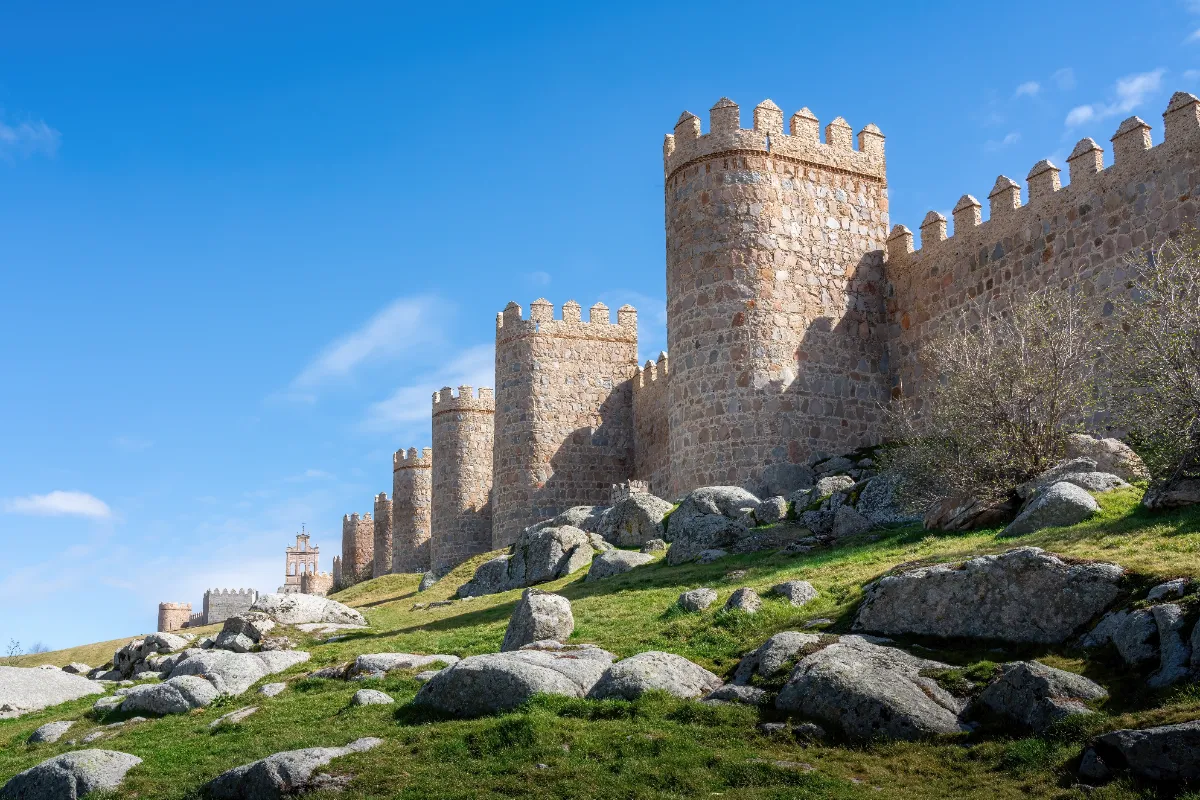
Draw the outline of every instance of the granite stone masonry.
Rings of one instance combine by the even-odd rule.
[[[430,551],[432,494],[432,448],[425,448],[418,454],[417,448],[411,448],[406,452],[402,449],[395,453],[393,459],[392,531],[393,536],[392,573],[425,573],[431,567]]]
[[[344,588],[371,578],[373,574],[374,524],[372,514],[363,514],[353,513],[344,515],[342,527],[342,549],[341,580],[337,588]]]
[[[433,395],[432,426],[433,430],[431,570],[440,576],[472,556],[492,550],[492,469],[495,403],[492,389],[480,388],[477,397],[472,386],[460,386],[458,397],[448,386]]]
[[[388,499],[386,493],[380,493],[375,497],[374,506],[374,515],[372,577],[380,577],[392,572],[393,556],[393,501]]]

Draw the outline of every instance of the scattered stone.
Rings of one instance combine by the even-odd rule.
[[[838,539],[863,533],[875,527],[871,522],[854,508],[848,505],[841,505],[834,512],[832,532],[833,537]]]
[[[420,669],[438,663],[448,666],[453,664],[460,660],[457,656],[441,654],[427,655],[400,653],[378,653],[359,655],[348,670],[349,675],[376,673],[386,673],[391,671]]]
[[[632,494],[617,503],[604,513],[596,532],[607,541],[619,546],[627,547],[640,546],[650,539],[664,539],[666,534],[663,520],[673,508],[672,504],[652,494],[639,492]]]
[[[102,694],[106,691],[101,684],[78,675],[67,673],[58,669],[50,670],[4,666],[0,666],[0,719],[17,717],[29,712],[56,705],[90,695]]]
[[[889,635],[913,634],[943,637],[979,638],[1018,642],[1061,643],[1115,600],[1124,571],[1118,565],[1102,563],[1070,564],[1038,548],[1022,547],[1001,554],[977,557],[960,565],[942,564],[913,570],[883,578],[868,586],[853,629]]]
[[[421,683],[426,683],[439,673],[441,670],[426,670],[416,674],[413,679]]]
[[[650,539],[643,543],[641,548],[641,552],[646,553],[650,553],[663,552],[667,550],[667,545],[666,541],[660,538]]]
[[[63,754],[47,760],[13,777],[0,790],[0,800],[74,800],[95,791],[112,791],[118,787],[130,769],[142,763],[142,758],[110,750],[88,749]]]
[[[717,597],[717,592],[710,588],[702,587],[681,593],[678,599],[678,603],[685,611],[694,612],[704,611],[716,601]]]
[[[1114,634],[1122,626],[1129,616],[1129,610],[1118,610],[1106,613],[1100,620],[1095,627],[1081,638],[1080,643],[1082,647],[1089,648],[1100,647],[1111,642]]]
[[[83,675],[87,675],[92,669],[91,667],[80,662],[72,662],[63,667],[62,666],[62,671],[72,674]]]
[[[1020,502],[1015,496],[996,499],[985,499],[972,496],[957,496],[942,500],[932,505],[923,518],[924,528],[930,530],[961,531],[1004,526],[1013,520],[1019,510]]]
[[[360,689],[352,696],[351,705],[356,706],[393,704],[395,701],[391,696],[381,691],[370,689]]]
[[[290,650],[294,649],[295,645],[289,637],[283,636],[276,636],[272,637],[264,637],[259,643],[259,650],[264,651]]]
[[[1125,481],[1132,482],[1150,479],[1149,472],[1141,458],[1126,443],[1114,438],[1098,439],[1082,434],[1071,434],[1068,438],[1066,457],[1070,459],[1085,457],[1095,461],[1097,470],[1116,475]]]
[[[831,625],[836,621],[828,618],[814,618],[804,623],[804,628],[809,629],[817,627],[821,627]]]
[[[562,596],[533,589],[527,589],[513,611],[501,648],[501,652],[516,650],[528,643],[546,639],[566,641],[574,630],[574,620],[569,600]]]
[[[672,544],[667,555],[667,564],[676,565],[695,559],[704,551],[727,548],[748,532],[743,513],[754,510],[760,503],[758,498],[741,488],[727,486],[697,488],[686,496],[680,505],[670,516],[667,533]]]
[[[1034,661],[1009,663],[1002,666],[1000,676],[981,693],[977,700],[992,712],[1027,729],[1040,733],[1068,716],[1093,713],[1084,703],[1105,698],[1109,695],[1104,688],[1082,676],[1050,667]]]
[[[819,648],[822,639],[820,635],[787,631],[773,635],[758,648],[743,656],[734,674],[733,683],[737,685],[748,685],[755,674],[766,680],[774,677],[797,658],[805,656]]]
[[[724,576],[723,580],[728,581],[735,581],[743,579],[748,575],[748,571],[744,569],[737,569],[729,572]]]
[[[712,563],[729,555],[728,551],[721,549],[707,549],[700,552],[696,558],[696,562],[700,564],[707,564]],[[671,552],[669,549],[668,554]]]
[[[723,683],[719,677],[683,657],[674,654],[657,651],[648,651],[615,663],[610,666],[588,694],[590,699],[603,699],[612,698],[634,700],[649,690],[662,690],[674,696],[686,699],[701,697],[721,687]]]
[[[1000,536],[1009,537],[1027,534],[1046,528],[1070,526],[1084,521],[1099,511],[1099,504],[1086,490],[1068,482],[1058,482],[1039,492],[1004,530]]]
[[[438,579],[435,573],[431,571],[427,571],[423,575],[418,587],[418,592],[422,592],[426,591],[436,583]]]
[[[259,711],[257,706],[249,706],[226,714],[219,717],[209,724],[210,729],[216,728],[222,725],[232,725],[238,723]]]
[[[96,730],[87,734],[80,739],[80,743],[85,744],[89,744],[104,738],[108,735],[108,732],[104,730]]]
[[[1016,487],[1015,492],[1020,499],[1027,502],[1049,488],[1054,484],[1064,480],[1066,475],[1094,472],[1097,468],[1097,462],[1093,459],[1082,457],[1078,457],[1059,462],[1030,480]]]
[[[373,680],[382,680],[386,678],[386,673],[381,670],[375,670],[356,674],[350,677],[350,680],[356,681]]]
[[[801,580],[792,580],[771,587],[771,594],[786,598],[793,607],[800,607],[815,599],[818,593],[809,582]]]
[[[313,634],[326,634],[338,631],[352,631],[365,629],[367,625],[353,624],[329,623],[302,623],[294,626],[302,632]]]
[[[291,594],[272,594],[261,594],[249,610],[263,613],[278,623],[288,625],[298,625],[306,623],[330,623],[366,626],[366,622],[361,613],[341,603],[321,596],[295,593]]]
[[[1183,478],[1159,487],[1152,487],[1143,498],[1143,504],[1147,509],[1158,510],[1180,508],[1200,503],[1200,479],[1194,478]]]
[[[310,654],[302,651],[280,651],[240,654],[219,650],[208,650],[183,660],[172,670],[171,679],[184,675],[201,675],[214,684],[220,691],[238,696],[259,680],[267,675],[283,671],[310,658]]]
[[[743,685],[726,684],[705,696],[702,702],[712,702],[735,703],[757,706],[762,705],[767,705],[769,701],[769,695],[764,689]]]
[[[787,729],[787,724],[778,722],[761,722],[756,725],[756,729],[760,734],[771,736],[785,733]]]
[[[309,673],[307,677],[314,678],[340,680],[345,680],[352,665],[352,662],[347,662],[342,664],[334,665],[318,669]]]
[[[821,477],[816,481],[815,485],[808,489],[796,492],[788,498],[794,505],[797,513],[821,500],[852,489],[856,483],[853,479],[844,475]]]
[[[256,642],[249,637],[243,634],[233,634],[223,633],[217,637],[215,648],[226,650],[237,653],[245,653],[252,652],[256,646]]]
[[[525,530],[533,532],[547,528],[568,526],[580,529],[587,533],[598,533],[603,522],[605,514],[609,509],[604,506],[573,506],[552,519],[540,522]]]
[[[879,475],[868,480],[861,490],[855,508],[873,527],[888,525],[904,525],[922,522],[922,511],[899,498],[900,479],[893,475]]]
[[[446,599],[448,600],[433,601],[428,604],[428,608],[433,608],[446,607],[452,605],[452,600]]]
[[[139,711],[159,715],[186,713],[192,709],[208,706],[222,694],[224,688],[216,685],[221,679],[212,680],[196,675],[180,675],[160,684],[155,684],[132,687],[126,695],[121,707],[122,712]]]
[[[802,722],[793,726],[791,731],[794,737],[799,740],[812,742],[823,741],[827,739],[828,735],[825,729],[819,725],[809,722]]]
[[[134,681],[138,681],[161,680],[162,674],[156,671],[144,671],[146,672],[141,672],[133,676]]]
[[[48,743],[53,743],[58,741],[73,725],[74,721],[57,721],[44,724],[35,730],[27,740],[29,744]]]
[[[461,598],[491,594],[534,585],[564,577],[590,564],[595,551],[587,532],[572,526],[564,525],[556,527],[531,527],[521,533],[510,554],[487,561],[478,567],[472,579],[457,589],[457,595]]]
[[[783,496],[773,496],[762,501],[755,509],[754,513],[756,521],[761,525],[777,523],[786,520],[788,513],[788,502]]]
[[[654,557],[645,553],[613,549],[594,557],[585,581],[589,582],[610,577],[628,572],[637,567],[655,561]]]
[[[1088,748],[1083,754],[1078,772],[1079,776],[1085,780],[1094,783],[1102,783],[1112,778],[1112,773],[1093,748]]]
[[[274,697],[286,690],[288,684],[281,682],[276,682],[263,685],[258,692],[267,697]]]
[[[1093,747],[1108,769],[1128,769],[1140,777],[1155,781],[1174,782],[1200,779],[1200,720],[1138,730],[1118,730],[1099,737]]]
[[[762,602],[758,594],[752,589],[748,587],[743,587],[734,591],[726,602],[724,610],[728,612],[742,612],[748,614],[755,614],[761,608]]]
[[[1155,659],[1159,655],[1153,641],[1157,634],[1157,626],[1155,622],[1153,612],[1147,609],[1138,609],[1130,612],[1124,619],[1120,626],[1112,632],[1112,641],[1124,661],[1131,666],[1139,666]]]
[[[1148,679],[1147,684],[1155,689],[1174,684],[1189,674],[1189,663],[1191,656],[1191,648],[1184,640],[1182,634],[1186,622],[1183,609],[1177,604],[1162,604],[1151,608],[1158,633],[1159,647],[1159,667]]]
[[[835,726],[847,737],[858,740],[879,738],[912,740],[960,731],[958,716],[965,704],[929,678],[921,676],[923,671],[949,669],[949,665],[917,658],[900,650],[875,644],[860,636],[845,636],[838,641],[803,658],[775,701],[778,710],[794,713]]]
[[[596,647],[561,653],[532,650],[520,650],[468,657],[449,667],[440,671],[421,687],[413,701],[417,705],[431,707],[456,717],[472,717],[512,710],[539,693],[582,698],[592,689],[613,660],[613,655]]]
[[[310,748],[283,752],[230,770],[220,775],[207,786],[208,796],[217,800],[275,800],[340,783],[328,776],[317,774],[318,769],[327,765],[334,759],[353,753],[367,751],[383,743],[381,738],[361,738],[344,747],[324,748]]]
[[[1146,599],[1152,602],[1181,597],[1186,593],[1190,581],[1186,578],[1177,578],[1157,585],[1148,591]]]
[[[826,475],[832,475],[845,472],[854,467],[854,462],[843,456],[834,456],[818,463],[814,468],[814,473],[819,476]]]
[[[101,698],[93,704],[93,710],[101,714],[103,714],[120,707],[124,701],[124,696],[113,695]]]

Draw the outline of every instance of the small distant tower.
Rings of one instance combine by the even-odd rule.
[[[417,448],[411,448],[406,452],[402,449],[394,453],[392,513],[393,556],[392,573],[423,573],[431,569],[430,545],[432,498],[432,448],[425,448],[418,454]]]
[[[393,501],[389,500],[386,493],[382,492],[375,497],[374,504],[374,515],[372,577],[380,577],[391,572],[393,557],[393,526],[392,522],[393,508]]]
[[[329,573],[314,572],[304,573],[301,577],[301,593],[305,594],[323,596],[327,595],[333,587],[333,576]]]
[[[371,513],[363,514],[353,513],[344,516],[343,523],[341,578],[340,587],[344,588],[371,578],[373,571],[374,524]]]
[[[492,549],[491,520],[492,461],[495,404],[492,389],[481,387],[476,398],[472,386],[459,386],[459,396],[455,397],[450,386],[433,395],[432,416],[433,443],[432,486],[433,492],[431,569],[440,576],[472,556]]]
[[[296,535],[296,545],[286,547],[285,578],[285,584],[280,588],[281,593],[302,593],[302,576],[307,573],[315,573],[319,571],[319,547],[310,547],[309,543],[310,537],[302,524],[302,532]]]
[[[342,560],[341,556],[335,556],[333,560],[332,571],[332,583],[334,590],[338,590],[344,588],[342,572]]]
[[[161,602],[158,606],[157,632],[172,632],[186,627],[191,618],[191,603],[184,603]]]

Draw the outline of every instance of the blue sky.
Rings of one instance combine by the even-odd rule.
[[[9,3],[0,14],[0,639],[62,647],[150,630],[158,600],[199,602],[206,586],[274,589],[282,580],[283,549],[304,522],[322,549],[323,570],[339,547],[341,514],[370,510],[374,492],[390,491],[392,451],[429,445],[429,393],[445,384],[490,384],[494,316],[509,300],[633,304],[640,310],[642,359],[665,347],[661,144],[684,108],[702,116],[724,94],[741,103],[746,126],[753,106],[769,96],[789,114],[806,105],[825,123],[841,114],[856,130],[874,121],[887,136],[892,221],[916,229],[927,210],[948,211],[965,191],[984,199],[998,173],[1022,180],[1034,162],[1049,156],[1061,166],[1077,139],[1090,135],[1104,146],[1122,118],[1137,113],[1161,135],[1161,114],[1173,90],[1200,91],[1200,2],[1089,3],[1086,12],[1066,3],[818,3],[556,4],[238,3]]]

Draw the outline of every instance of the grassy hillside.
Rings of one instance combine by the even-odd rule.
[[[1025,647],[1008,650],[932,649],[921,654],[958,664],[1032,657],[1086,674],[1107,685],[1114,696],[1090,723],[1045,738],[963,737],[931,744],[813,745],[761,735],[754,725],[771,714],[741,707],[714,707],[651,695],[635,703],[541,699],[511,714],[471,721],[438,720],[405,706],[419,685],[407,674],[358,683],[302,678],[310,669],[370,652],[450,653],[462,656],[498,650],[518,591],[412,611],[413,604],[449,598],[475,567],[468,563],[418,597],[415,576],[389,576],[354,587],[334,597],[363,610],[372,628],[329,645],[301,637],[314,659],[284,675],[290,690],[270,700],[250,691],[210,709],[118,728],[101,746],[137,754],[146,762],[129,774],[121,797],[192,798],[206,781],[230,767],[288,748],[342,744],[361,736],[382,736],[384,746],[333,762],[332,771],[355,776],[343,798],[595,797],[878,798],[1122,798],[1155,796],[1123,782],[1089,792],[1073,787],[1072,761],[1080,751],[1078,740],[1097,730],[1200,718],[1200,692],[1190,686],[1153,694],[1102,657],[1085,660],[1075,651]],[[595,643],[623,657],[653,648],[679,653],[728,678],[741,655],[773,633],[828,618],[816,628],[846,632],[865,584],[901,564],[955,560],[1029,543],[1072,557],[1114,561],[1132,570],[1138,586],[1177,576],[1200,577],[1200,511],[1151,516],[1139,509],[1136,489],[1102,496],[1102,514],[1086,524],[1000,541],[994,531],[943,535],[910,528],[865,535],[840,547],[792,557],[768,553],[729,557],[713,564],[669,567],[660,562],[602,582],[583,583],[583,573],[545,586],[570,598],[577,625],[572,641]],[[33,729],[50,720],[79,719],[70,738],[121,718],[94,719],[86,700],[0,723],[0,775],[4,778],[69,748],[64,742],[30,748],[24,741]],[[747,584],[764,593],[774,584],[793,577],[810,580],[821,596],[801,609],[770,597],[756,616],[731,615],[718,610],[733,589]],[[717,589],[720,601],[704,614],[683,614],[673,606],[680,591],[704,585]],[[32,663],[99,662],[118,642],[33,656]],[[355,689],[380,688],[397,698],[397,706],[348,707]],[[213,731],[207,725],[220,714],[251,704],[261,710],[241,724]]]

